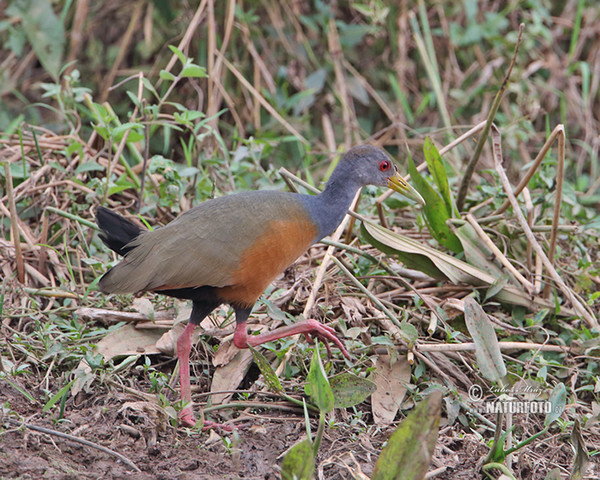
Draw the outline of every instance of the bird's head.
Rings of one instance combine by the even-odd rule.
[[[396,166],[384,151],[374,146],[368,145],[360,145],[352,148],[345,153],[340,161],[339,167],[348,169],[352,176],[358,179],[359,183],[363,185],[370,185],[387,186],[393,190],[421,204],[425,204],[424,200],[418,192],[410,185],[406,181],[398,172]]]

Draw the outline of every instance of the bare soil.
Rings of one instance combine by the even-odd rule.
[[[250,413],[243,418],[244,427],[234,432],[200,432],[173,426],[148,413],[125,407],[138,399],[102,387],[92,395],[81,394],[67,401],[64,420],[57,422],[41,418],[39,407],[30,403],[10,384],[1,381],[0,402],[8,402],[29,424],[70,434],[119,453],[131,461],[140,471],[136,471],[117,458],[90,446],[20,426],[13,420],[3,419],[4,429],[0,435],[0,479],[83,479],[88,478],[145,480],[150,479],[206,480],[213,479],[280,479],[279,469],[284,452],[306,436],[304,418],[288,412],[277,415],[270,411],[261,416],[260,412]],[[353,479],[358,472],[370,475],[383,445],[394,428],[380,429],[374,426],[354,428],[345,423],[348,416],[344,410],[336,410],[336,425],[327,429],[319,452],[317,478],[332,479]],[[476,433],[463,430],[458,422],[450,427],[442,427],[430,471],[435,471],[439,480],[483,478],[478,471],[488,449]],[[544,478],[551,468],[561,466],[563,476],[569,471],[564,467],[573,463],[572,450],[567,441],[568,435],[556,434],[517,457],[519,478],[525,479]],[[598,465],[591,465],[586,478],[600,478]],[[226,418],[212,417],[225,422]]]

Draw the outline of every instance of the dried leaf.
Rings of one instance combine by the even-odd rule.
[[[371,400],[373,417],[376,424],[384,425],[391,424],[394,420],[404,398],[411,376],[411,367],[406,357],[400,357],[391,365],[391,358],[387,355],[380,355],[377,359],[375,369],[374,381],[377,387],[376,391],[372,395]]]
[[[590,458],[582,436],[580,424],[578,419],[575,419],[571,436],[571,442],[575,451],[575,458],[573,462],[573,467],[570,479],[573,480],[580,480],[584,478],[588,464],[590,463]]]
[[[475,351],[477,362],[483,376],[494,383],[504,377],[507,373],[500,349],[498,340],[492,324],[482,307],[471,297],[467,297],[464,301],[464,309],[465,321],[475,345]]]
[[[234,356],[230,359],[228,363],[218,366],[215,371],[212,379],[211,388],[211,392],[225,391],[237,389],[245,376],[252,362],[252,353],[246,349],[238,349],[234,347],[236,351]],[[216,394],[212,396],[213,403],[218,404],[229,398],[232,394]]]
[[[115,357],[124,355],[155,354],[161,353],[155,345],[162,335],[162,331],[158,330],[144,329],[136,329],[133,324],[126,324],[111,332],[104,337],[97,345],[97,350],[105,359],[109,360]]]

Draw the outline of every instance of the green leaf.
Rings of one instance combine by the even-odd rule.
[[[437,440],[441,409],[442,394],[440,390],[434,390],[427,398],[419,403],[413,412],[408,415],[406,419],[402,421],[397,429],[389,439],[387,445],[382,451],[374,469],[371,480],[424,479],[431,462],[431,457]]]
[[[165,70],[161,70],[159,73],[159,77],[164,80],[170,81],[174,81],[176,78],[173,74]]]
[[[370,396],[377,388],[375,383],[367,379],[348,373],[342,373],[329,379],[329,381],[334,398],[334,408],[348,408],[356,405],[362,402]]]
[[[313,356],[305,387],[306,394],[309,395],[314,404],[318,407],[321,412],[328,413],[332,411],[334,407],[334,395],[326,375],[320,356],[318,343],[316,341]]]
[[[105,170],[105,168],[99,164],[95,162],[86,162],[81,164],[75,169],[75,173],[77,174],[92,171],[101,171]]]
[[[250,346],[247,348],[249,348],[253,356],[254,361],[258,367],[264,377],[268,387],[270,391],[277,392],[281,392],[283,389],[281,384],[275,372],[269,363],[263,355],[257,350]]]
[[[462,246],[459,240],[447,224],[447,220],[452,217],[446,208],[446,204],[438,192],[436,192],[426,179],[418,172],[409,154],[408,159],[409,172],[413,183],[416,189],[421,195],[427,204],[422,207],[425,215],[425,219],[429,230],[432,236],[442,245],[459,254],[463,251]]]
[[[495,382],[506,376],[507,372],[501,353],[498,340],[492,324],[482,307],[471,297],[466,297],[464,301],[465,312],[464,313],[466,325],[473,339],[475,346],[475,351],[477,362],[483,376],[489,380]]]
[[[187,60],[185,55],[181,50],[176,47],[172,45],[169,45],[169,49],[176,55],[182,64],[183,65],[185,65],[186,61]]]
[[[52,397],[45,405],[42,410],[42,412],[46,413],[62,398],[63,398],[68,391],[74,383],[76,379],[73,379],[62,388],[54,395]]]
[[[58,80],[61,66],[66,35],[61,20],[54,14],[51,0],[14,0],[6,10],[6,15],[20,18],[28,40],[38,59],[48,73],[52,76],[54,80]]]
[[[12,381],[5,377],[3,377],[3,381],[7,382],[9,384],[18,391],[24,396],[32,403],[37,403],[37,400],[28,392],[23,388],[16,383]]]
[[[437,148],[431,139],[427,136],[423,149],[425,158],[430,172],[438,188],[440,194],[445,203],[447,215],[458,217],[459,215],[451,195],[448,181],[443,160]]]
[[[293,447],[284,458],[282,463],[281,474],[282,480],[312,480],[315,469],[315,462],[312,443],[310,440],[306,439]]]
[[[555,386],[548,400],[552,405],[551,412],[547,413],[544,423],[545,428],[550,425],[558,419],[564,411],[566,404],[566,389],[563,383],[560,383]]]
[[[113,129],[111,134],[113,138],[116,142],[120,142],[127,131],[129,133],[127,139],[127,143],[134,143],[143,140],[144,136],[143,132],[137,130],[144,130],[141,124],[133,122],[128,122],[118,126]]]
[[[486,292],[484,300],[484,303],[489,299],[497,295],[509,282],[510,277],[507,272],[498,277],[494,283],[490,287]]]
[[[414,345],[418,339],[418,331],[416,327],[407,321],[405,320],[400,323],[402,336],[408,341],[410,346]]]
[[[181,77],[190,78],[204,78],[208,76],[205,68],[194,64],[190,64],[185,66],[182,70],[180,74]]]

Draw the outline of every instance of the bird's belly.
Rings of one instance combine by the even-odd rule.
[[[310,220],[296,221],[278,220],[271,222],[265,232],[258,237],[255,242],[242,253],[238,268],[232,273],[232,285],[218,289],[219,295],[225,302],[245,306],[252,306],[268,285],[314,243],[318,230]]]

